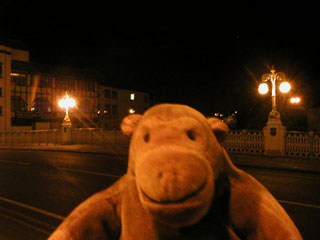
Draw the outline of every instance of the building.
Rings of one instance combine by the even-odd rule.
[[[121,89],[117,89],[105,86],[99,86],[98,95],[98,126],[102,128],[109,129],[117,129],[119,126],[121,121],[126,115],[134,113],[142,113],[149,107],[150,103],[149,94],[143,92]]]
[[[57,106],[58,100],[62,98],[66,92],[76,100],[77,105],[74,109],[70,109],[70,117],[74,127],[101,127],[110,129],[119,128],[122,118],[130,112],[143,113],[149,106],[149,94],[140,92],[113,88],[99,84],[98,79],[93,75],[88,72],[66,68],[59,68],[31,63],[29,57],[29,53],[28,49],[21,45],[9,41],[5,42],[0,40],[0,132],[16,131],[36,129],[50,129],[59,128],[66,112]]]

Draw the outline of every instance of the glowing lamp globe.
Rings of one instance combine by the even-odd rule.
[[[68,108],[72,107],[71,108],[75,106],[76,104],[75,100],[73,98],[69,98],[69,97],[67,94],[65,97],[59,100],[58,105],[62,108]]]
[[[281,92],[286,93],[290,91],[291,87],[291,85],[287,82],[283,82],[281,83],[279,88]]]
[[[268,84],[264,83],[262,83],[259,85],[258,92],[261,94],[266,94],[268,91]]]
[[[62,108],[64,108],[66,110],[66,114],[64,120],[65,123],[70,124],[70,119],[68,113],[70,107],[75,107],[76,103],[74,99],[69,97],[70,96],[66,93],[64,97],[58,101],[58,105]]]
[[[293,104],[297,104],[301,101],[300,97],[294,97],[290,99],[290,102]]]

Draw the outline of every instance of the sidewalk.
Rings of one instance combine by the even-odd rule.
[[[80,145],[82,144],[62,145],[49,144],[47,145],[0,145],[0,150],[24,150],[49,151],[70,152],[91,153],[98,153],[114,155],[120,155],[124,157],[126,157],[126,155],[121,153],[120,148],[114,147],[116,146],[102,145]]]
[[[293,158],[285,157],[275,157],[260,155],[253,155],[239,154],[229,153],[231,159],[234,164],[239,167],[244,166],[256,167],[274,169],[279,169],[295,171],[306,172],[320,174],[320,158],[307,158],[291,157]]]
[[[308,172],[318,174],[320,174],[320,158],[299,158],[277,157],[272,157],[260,155],[253,155],[239,154],[229,153],[230,156],[233,163],[239,167],[244,166],[258,167],[262,168],[279,169],[297,171]],[[0,145],[0,149],[7,150],[26,150],[59,151],[91,153],[99,153],[113,155],[117,155],[122,158],[127,158],[127,156],[122,149],[118,148],[114,146],[103,145],[59,145],[49,144],[47,145],[18,145],[14,146],[6,145]]]

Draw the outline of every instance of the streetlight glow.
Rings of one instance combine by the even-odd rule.
[[[66,114],[64,120],[65,121],[70,122],[69,116],[68,113],[69,108],[71,107],[71,108],[76,106],[76,103],[74,99],[69,97],[70,96],[66,93],[64,97],[58,101],[58,105],[62,108],[66,109]]]
[[[272,88],[271,89],[272,105],[272,109],[271,113],[275,113],[278,114],[276,104],[276,82],[280,81],[282,82],[280,85],[280,91],[283,92],[289,92],[291,87],[289,83],[285,82],[283,82],[285,79],[285,74],[281,72],[276,72],[273,66],[272,65],[271,73],[267,73],[262,75],[262,83],[260,84],[259,89],[258,89],[261,94],[263,94],[267,93],[266,89],[268,89],[267,81],[270,81],[271,83]]]
[[[287,82],[282,82],[279,87],[279,88],[282,93],[286,93],[290,91],[291,87],[291,85]]]
[[[64,109],[71,107],[75,107],[76,103],[74,99],[73,98],[69,98],[68,94],[67,94],[63,97],[65,98],[60,99],[58,103],[58,105],[62,108],[66,108]]]
[[[290,101],[292,104],[296,104],[300,103],[301,99],[300,97],[294,97],[290,99]]]
[[[268,84],[264,83],[261,83],[259,86],[258,90],[260,94],[266,94],[268,91]]]

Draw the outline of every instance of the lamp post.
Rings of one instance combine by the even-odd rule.
[[[62,144],[71,144],[72,139],[71,134],[71,125],[72,127],[71,121],[69,117],[69,108],[75,107],[76,103],[74,99],[69,97],[69,96],[66,91],[66,93],[65,96],[61,99],[59,100],[58,105],[66,110],[66,113],[61,127],[62,133]]]
[[[276,72],[272,66],[271,73],[267,73],[262,76],[262,82],[259,86],[258,92],[265,95],[268,91],[268,86],[267,82],[270,81],[272,88],[271,94],[272,100],[272,109],[269,115],[268,120],[266,125],[263,129],[264,139],[264,147],[266,155],[283,156],[285,155],[285,138],[286,130],[281,121],[280,114],[277,110],[276,99],[276,90],[277,82],[281,81],[279,88],[280,91],[285,93],[289,91],[291,87],[289,83],[284,81],[285,79],[285,74],[281,72],[276,73]]]
[[[66,113],[64,118],[63,123],[69,123],[71,126],[71,123],[68,112],[69,108],[75,107],[76,103],[74,99],[69,97],[69,96],[66,91],[66,93],[65,96],[61,99],[59,100],[58,105],[62,108],[66,109]]]
[[[279,86],[279,90],[284,93],[290,92],[291,86],[289,83],[285,81],[285,73],[281,72],[276,73],[276,72],[273,66],[272,65],[271,73],[267,73],[262,75],[262,82],[259,86],[258,90],[260,94],[266,94],[268,91],[268,86],[267,82],[270,81],[271,83],[272,88],[271,92],[272,102],[272,109],[270,113],[269,114],[269,121],[271,120],[279,122],[281,124],[280,114],[277,110],[276,99],[277,94],[276,87],[276,82],[281,81],[281,83]]]

